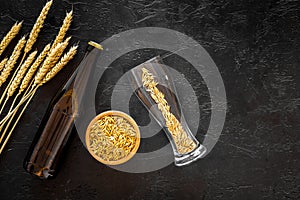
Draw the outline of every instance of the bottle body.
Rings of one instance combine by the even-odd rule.
[[[100,51],[98,49],[94,49],[88,46],[86,53],[78,66],[69,79],[53,99],[50,104],[39,128],[35,136],[30,148],[24,161],[24,167],[26,171],[41,178],[47,179],[56,175],[62,157],[75,124],[75,119],[78,114],[78,104],[80,100],[85,93],[86,86],[90,76],[93,74],[93,65],[91,65],[97,57]]]
[[[52,101],[48,109],[36,134],[33,142],[30,148],[24,161],[24,167],[26,171],[39,177],[46,179],[51,177],[55,175],[59,165],[59,161],[65,151],[64,150],[71,133],[74,126],[74,122],[76,114],[72,101],[73,90],[71,86],[67,90],[63,89]]]

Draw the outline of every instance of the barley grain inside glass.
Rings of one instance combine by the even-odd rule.
[[[181,111],[181,107],[177,97],[176,90],[174,86],[172,78],[168,72],[167,68],[164,66],[160,57],[156,57],[136,67],[130,71],[130,79],[138,97],[144,105],[154,117],[166,133],[171,143],[174,152],[175,160],[175,165],[180,166],[186,165],[200,158],[205,153],[206,149],[203,145],[200,144],[191,132]]]

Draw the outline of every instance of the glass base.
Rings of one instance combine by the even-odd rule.
[[[192,151],[188,153],[183,155],[179,155],[175,156],[175,165],[178,166],[182,166],[187,165],[197,160],[202,157],[205,153],[206,152],[206,148],[202,145],[200,143],[199,147]]]

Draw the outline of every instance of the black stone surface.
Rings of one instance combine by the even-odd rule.
[[[199,1],[185,0],[176,1],[162,0],[94,1],[54,0],[54,4],[47,19],[36,46],[40,50],[43,46],[54,38],[64,17],[66,10],[74,9],[75,16],[70,33],[73,37],[73,42],[80,41],[80,49],[76,58],[50,83],[40,89],[25,113],[0,159],[0,199],[152,199],[300,199],[300,114],[299,110],[300,102],[300,2],[296,0],[237,0],[233,1],[217,0],[203,0]],[[52,180],[40,180],[26,173],[22,167],[23,160],[51,98],[71,73],[82,56],[89,40],[101,41],[122,31],[145,26],[154,26],[170,28],[184,33],[193,38],[206,48],[221,72],[227,92],[228,110],[225,125],[220,140],[210,154],[204,159],[196,162],[189,166],[180,168],[171,165],[158,171],[142,174],[131,174],[117,171],[98,163],[89,154],[75,133],[73,137],[58,176]],[[45,1],[23,0],[0,0],[0,33],[1,39],[15,21],[24,20],[23,34],[29,32]],[[209,106],[203,104],[200,109],[202,113],[200,130],[205,131],[209,120]],[[198,83],[199,79],[187,69],[184,73],[196,88],[196,93],[201,96],[203,87]],[[105,102],[109,96],[101,93],[101,83],[99,83],[99,94],[104,103],[99,105],[98,110],[107,109]],[[120,58],[126,65],[135,55],[140,55],[142,60],[148,56],[142,53]],[[141,123],[146,123],[148,119],[141,119]],[[201,136],[196,135],[200,141]]]

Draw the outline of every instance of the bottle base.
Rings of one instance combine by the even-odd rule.
[[[182,155],[175,156],[175,165],[178,166],[184,166],[189,164],[197,160],[202,157],[205,153],[206,152],[206,148],[202,145],[200,144],[196,149],[186,154]]]

